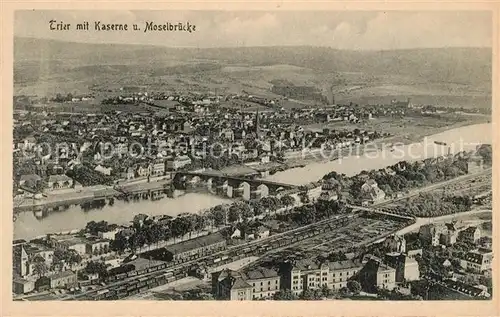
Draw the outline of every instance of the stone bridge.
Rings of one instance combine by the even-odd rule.
[[[257,199],[271,195],[275,195],[281,191],[295,188],[298,186],[256,178],[246,178],[235,176],[226,175],[215,171],[206,171],[204,172],[177,172],[173,178],[172,185],[174,189],[185,189],[187,190],[202,187],[207,188],[209,192],[217,195],[232,198],[242,198],[245,200]]]

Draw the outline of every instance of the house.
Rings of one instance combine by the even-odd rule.
[[[399,235],[392,235],[388,237],[383,241],[383,248],[389,252],[393,252],[404,253],[406,252],[406,241],[404,237]]]
[[[133,167],[128,167],[123,170],[123,171],[120,175],[122,179],[129,180],[133,179],[135,177],[135,173]]]
[[[151,169],[152,167],[151,174],[153,176],[163,176],[165,173],[165,162],[160,160],[153,163]]]
[[[51,287],[51,280],[49,277],[43,276],[41,277],[35,281],[35,290],[38,292],[46,291],[50,289]]]
[[[42,181],[41,177],[39,175],[33,174],[30,174],[26,175],[21,175],[20,179],[19,180],[19,186],[23,186],[32,187],[30,188],[36,187],[37,184]]]
[[[362,200],[365,202],[372,203],[376,203],[381,201],[384,200],[385,196],[385,192],[382,191],[378,186],[378,185],[375,180],[371,179],[368,179],[361,187],[361,192]]]
[[[396,283],[401,283],[404,281],[411,281],[420,279],[420,274],[418,262],[413,258],[401,253],[395,252],[391,252],[386,254],[385,259],[385,263],[396,270],[395,275],[395,279]]]
[[[69,270],[65,271],[63,271],[55,274],[49,277],[50,279],[50,287],[53,288],[68,288],[77,284],[77,276],[73,271]]]
[[[228,300],[252,300],[252,286],[245,281],[241,274],[241,273],[227,269],[226,270],[218,272],[212,274],[212,292],[215,298],[219,299]]]
[[[112,168],[108,167],[104,167],[101,165],[97,165],[94,170],[108,176],[111,175],[112,171]]]
[[[16,276],[13,280],[13,287],[12,289],[15,294],[25,294],[30,292],[34,290],[35,289],[35,285],[34,281],[21,278],[17,277]]]
[[[54,248],[60,248],[66,250],[75,250],[78,254],[82,255],[86,254],[86,242],[79,238],[75,237],[71,235],[52,235],[49,240],[49,244]]]
[[[231,239],[240,238],[242,237],[242,232],[238,228],[234,228],[234,229],[230,236]]]
[[[110,241],[106,239],[101,239],[92,237],[87,239],[86,246],[86,253],[89,254],[94,255],[98,255],[109,252]]]
[[[65,189],[74,187],[77,184],[74,180],[69,177],[65,175],[50,175],[48,179],[47,184],[48,189],[54,190],[59,189]]]
[[[113,240],[115,240],[115,237],[118,232],[118,230],[116,229],[114,230],[112,230],[104,232],[98,232],[98,237],[102,239]]]
[[[54,250],[44,245],[34,244],[19,244],[13,246],[13,267],[14,275],[19,276],[23,278],[34,274],[34,264],[33,260],[38,257],[44,258],[45,263],[49,266],[52,264],[53,260]]]
[[[167,169],[172,170],[177,170],[182,168],[192,163],[192,160],[187,156],[177,156],[179,157],[172,158],[167,160]]]
[[[260,239],[264,238],[269,237],[270,233],[269,227],[268,229],[267,227],[262,225],[254,228],[249,229],[246,233],[245,231],[245,239]]]
[[[335,290],[339,290],[347,286],[347,282],[351,279],[353,279],[363,267],[362,263],[357,260],[345,260],[341,261],[332,262],[328,263],[330,274],[328,282],[328,288]]]
[[[469,271],[480,274],[485,271],[490,270],[492,267],[493,254],[492,250],[488,249],[479,248],[479,249],[468,252],[461,260],[461,267]]]
[[[385,264],[379,259],[372,256],[366,263],[362,270],[360,271],[359,276],[360,282],[364,290],[371,292],[375,291],[378,288],[382,288],[390,290],[394,289],[396,285],[396,269],[392,268]]]
[[[477,227],[469,227],[459,233],[459,239],[470,243],[476,243],[481,237],[481,232],[479,228]]]
[[[420,227],[419,232],[419,238],[421,242],[427,245],[429,245],[436,246],[440,244],[441,235],[442,233],[446,233],[446,228],[444,225],[438,224],[428,224]]]
[[[456,243],[457,238],[460,231],[459,230],[457,223],[453,222],[451,223],[446,223],[443,231],[440,236],[440,243],[441,245],[450,246]]]
[[[244,272],[238,272],[227,269],[213,274],[212,279],[214,295],[217,299],[236,300],[248,300],[273,297],[272,296],[280,290],[280,277],[275,270],[264,268],[259,268]]]

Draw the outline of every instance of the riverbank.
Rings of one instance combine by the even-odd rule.
[[[364,151],[358,155],[354,149],[351,155],[332,159],[328,158],[324,159],[319,159],[308,164],[302,168],[297,168],[277,173],[265,178],[267,180],[297,185],[305,185],[312,182],[316,182],[328,173],[334,171],[345,174],[348,176],[353,176],[364,170],[368,171],[380,169],[397,163],[404,160],[411,161],[423,160],[427,158],[441,156],[448,154],[455,154],[461,151],[466,151],[475,150],[477,145],[482,144],[491,144],[492,140],[492,132],[490,123],[484,123],[482,124],[470,125],[448,130],[437,134],[428,135],[422,139],[417,143],[408,143],[393,148],[383,145],[389,143],[395,144],[394,139],[389,140],[387,139],[382,140],[370,147],[370,151]],[[447,146],[440,146],[434,142],[442,142],[447,144]]]

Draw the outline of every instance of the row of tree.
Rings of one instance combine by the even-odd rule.
[[[470,157],[468,153],[462,152],[455,155],[440,159],[429,158],[422,161],[411,162],[403,161],[384,169],[364,171],[352,177],[348,177],[344,174],[340,174],[334,171],[327,174],[323,177],[323,181],[336,181],[338,191],[342,190],[348,192],[356,202],[362,198],[362,185],[369,179],[374,179],[379,188],[385,192],[386,196],[391,197],[396,193],[405,192],[411,189],[421,187],[426,185],[451,179],[467,174],[468,170],[468,164]],[[491,146],[485,145],[479,147],[478,153],[485,158],[485,163],[488,158],[488,152],[491,157]]]
[[[429,192],[427,193],[421,193],[416,197],[408,201],[398,209],[412,214],[418,217],[433,217],[468,211],[472,208],[473,200],[470,196],[460,196],[446,195],[443,193]]]

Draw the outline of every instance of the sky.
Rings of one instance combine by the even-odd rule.
[[[197,47],[282,46],[321,46],[339,49],[362,50],[378,50],[445,47],[492,47],[492,20],[491,13],[486,11],[354,11],[278,11],[109,11],[54,11],[15,11],[14,36],[54,39],[77,42],[100,43],[148,44],[175,47]],[[145,23],[149,21],[159,24],[186,22],[196,26],[196,32],[143,32]],[[142,31],[94,31],[94,21],[101,21],[101,24],[116,23],[138,24]],[[50,31],[49,26],[50,19],[71,24],[72,29],[68,31]],[[84,21],[90,22],[91,31],[76,31],[75,25]]]

